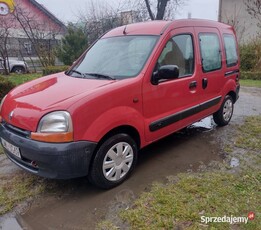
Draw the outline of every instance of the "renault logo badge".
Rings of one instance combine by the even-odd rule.
[[[14,113],[14,111],[11,111],[9,115],[9,121],[11,121],[13,117]]]

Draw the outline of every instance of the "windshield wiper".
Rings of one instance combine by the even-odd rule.
[[[79,74],[81,78],[84,78],[85,76],[85,74],[84,74],[79,71],[75,70],[70,70],[72,71],[68,71],[70,72]],[[78,76],[77,75],[77,77],[78,77]]]
[[[106,79],[111,80],[117,80],[115,78],[108,75],[101,74],[97,73],[84,73],[84,75],[88,75],[98,78]]]

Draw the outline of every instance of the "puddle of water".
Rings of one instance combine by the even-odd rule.
[[[192,129],[197,129],[195,130],[205,132],[212,131],[216,126],[212,118],[212,115],[211,117],[207,117],[197,122],[192,124],[192,125],[187,128]]]
[[[240,165],[240,162],[238,158],[234,157],[232,157],[230,163],[230,167],[236,167]]]
[[[9,217],[9,218],[2,220],[4,219],[0,218],[0,229],[3,230],[23,230],[15,217]]]

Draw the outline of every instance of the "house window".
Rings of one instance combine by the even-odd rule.
[[[32,46],[30,42],[25,42],[24,45],[25,51],[26,49],[27,54],[31,54],[32,52]]]

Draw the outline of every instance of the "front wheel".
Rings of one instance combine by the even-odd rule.
[[[229,95],[227,95],[224,100],[220,108],[217,112],[213,114],[213,118],[215,122],[218,126],[223,126],[227,125],[230,121],[232,117],[233,113],[234,105],[232,97]]]
[[[116,186],[123,182],[131,173],[136,163],[137,159],[137,151],[138,153],[137,145],[133,139],[129,135],[121,133],[123,134],[118,134],[111,137],[101,144],[94,158],[89,174],[89,178],[92,183],[97,186],[101,188],[108,189]]]

